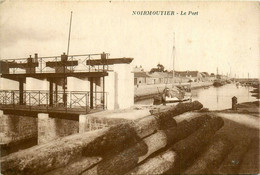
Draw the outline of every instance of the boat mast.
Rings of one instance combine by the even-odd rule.
[[[67,79],[65,75],[66,70],[67,68],[65,64],[63,67],[64,74],[63,81],[64,81],[63,84],[63,95],[64,105],[68,105],[66,104],[67,102],[67,97],[65,97],[67,85]],[[70,37],[71,32],[72,16],[72,10],[71,12],[70,20],[69,33],[68,39],[67,54],[67,60],[69,56]]]
[[[173,65],[173,69],[172,76],[173,76],[172,80],[173,80],[172,84],[174,87],[174,83],[175,71],[174,66],[175,68],[175,32],[173,32],[173,44],[172,53]]]
[[[72,13],[73,13],[71,10],[70,22],[69,31],[68,42],[67,53],[67,57],[69,55],[69,51],[70,41],[71,27],[72,21]]]
[[[217,70],[216,79],[220,78],[219,77],[218,74],[218,68],[217,66]]]

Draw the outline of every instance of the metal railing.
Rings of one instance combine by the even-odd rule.
[[[110,66],[106,64],[102,65],[87,65],[87,60],[98,60],[100,59],[102,54],[87,54],[83,55],[72,55],[66,56],[65,54],[66,58],[64,62],[63,55],[59,56],[41,57],[29,58],[7,59],[1,59],[0,63],[4,66],[0,66],[4,68],[4,72],[2,69],[2,73],[7,74],[21,74],[44,73],[57,73],[80,72],[101,72],[110,71],[113,69],[111,65]],[[106,54],[108,58],[108,56],[110,54]]]
[[[54,91],[52,94],[48,91],[25,91],[21,92],[18,90],[0,90],[0,108],[5,109],[16,109],[34,111],[47,111],[67,112],[84,113],[88,113],[94,109],[106,109],[107,105],[106,102],[107,92],[93,92],[93,96],[90,91],[68,91],[64,93],[63,91]]]

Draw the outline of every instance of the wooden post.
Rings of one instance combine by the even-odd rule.
[[[49,103],[52,108],[53,105],[53,79],[50,79],[49,82]]]
[[[90,80],[90,108],[93,109],[93,77],[91,77]]]
[[[24,89],[23,84],[23,79],[20,79],[19,82],[19,104],[22,105],[23,103],[23,93]]]
[[[107,103],[107,99],[105,99],[105,76],[103,76],[103,90],[102,88],[103,94],[103,109],[106,109],[107,107],[107,105],[104,105]],[[106,97],[107,97],[107,96],[106,95]]]
[[[58,104],[58,90],[57,79],[55,82],[55,103]]]

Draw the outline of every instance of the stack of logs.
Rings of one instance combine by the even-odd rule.
[[[176,174],[183,173],[188,174],[231,173],[236,173],[239,163],[251,140],[246,141],[241,144],[234,147],[232,143],[225,137],[214,137],[215,133],[224,125],[223,119],[219,117],[214,117],[204,114],[198,117],[183,121],[177,124],[173,117],[188,111],[198,110],[202,108],[202,104],[196,101],[195,102],[180,104],[166,112],[162,112],[157,114],[142,118],[136,121],[128,122],[104,129],[66,137],[51,143],[30,148],[24,151],[22,155],[18,152],[5,157],[1,158],[2,173],[6,175],[11,174],[61,174],[65,175],[80,174],[86,175],[129,174]]]

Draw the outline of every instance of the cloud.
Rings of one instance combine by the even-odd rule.
[[[56,38],[60,37],[61,33],[60,35],[57,31],[54,31],[46,29],[35,28],[16,26],[8,24],[4,24],[0,26],[0,43],[1,47],[9,47],[17,43],[17,42],[25,40],[30,41],[47,41],[52,40]]]

